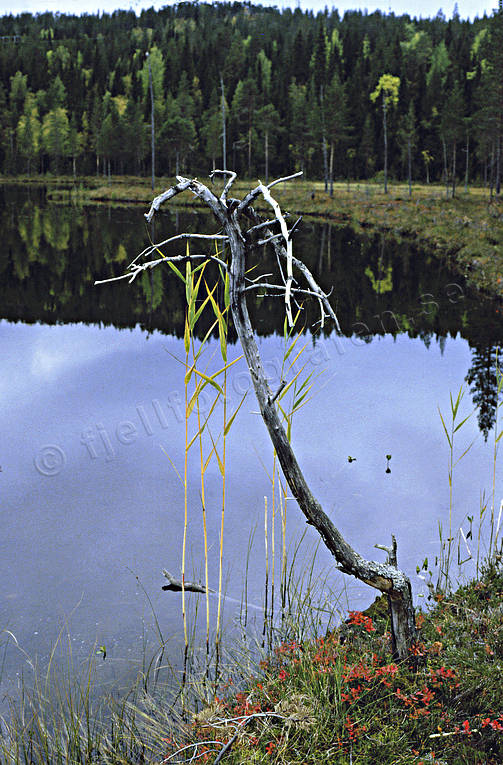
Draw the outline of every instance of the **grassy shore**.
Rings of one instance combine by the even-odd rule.
[[[490,200],[488,190],[472,186],[466,193],[461,186],[454,199],[446,197],[445,187],[438,185],[415,184],[410,198],[406,184],[390,184],[389,193],[385,195],[381,185],[363,182],[335,183],[332,198],[324,190],[323,183],[297,180],[275,187],[275,195],[283,208],[296,215],[313,216],[339,224],[351,226],[355,230],[383,231],[398,239],[402,238],[414,244],[419,252],[423,250],[448,260],[454,269],[463,274],[474,287],[499,298],[503,298],[503,206],[501,200]],[[54,190],[49,193],[54,199],[79,201],[83,203],[104,202],[119,205],[138,203],[147,206],[154,195],[160,193],[173,183],[175,179],[159,178],[153,193],[148,181],[135,178],[113,177],[109,183],[97,178],[80,179],[75,185],[64,188],[54,179]],[[249,182],[237,181],[231,193],[240,198],[257,182],[253,180]],[[170,201],[170,205],[190,205],[195,203],[187,193]],[[266,206],[261,198],[256,205],[259,209]]]
[[[437,763],[494,765],[503,761],[503,687],[501,682],[503,655],[503,572],[500,565],[492,564],[476,579],[449,596],[439,596],[433,610],[416,614],[421,636],[414,652],[418,670],[391,660],[389,626],[385,599],[381,598],[365,612],[350,611],[342,627],[326,635],[301,643],[289,639],[279,645],[273,655],[262,662],[259,675],[231,678],[222,694],[166,741],[165,762],[182,762],[193,756],[199,762],[216,762],[217,754],[229,745],[223,761],[228,763],[337,764],[379,762],[385,764]]]
[[[416,612],[420,637],[409,662],[398,664],[392,660],[386,600],[380,597],[365,612],[349,611],[345,622],[332,632],[299,639],[293,624],[287,637],[258,664],[245,653],[224,666],[220,682],[192,679],[179,692],[149,694],[145,677],[122,698],[111,698],[99,714],[91,699],[91,675],[82,686],[58,687],[54,702],[54,688],[42,683],[37,696],[25,694],[23,711],[16,707],[10,720],[0,718],[0,765],[54,764],[91,765],[171,764],[184,762],[273,763],[280,765],[337,765],[379,763],[383,765],[496,765],[503,761],[503,686],[501,682],[503,657],[503,570],[500,556],[495,556],[492,563],[483,567],[479,576],[453,593],[435,596],[432,609]]]

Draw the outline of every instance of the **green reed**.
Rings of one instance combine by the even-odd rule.
[[[443,527],[439,520],[440,553],[439,560],[439,571],[437,585],[437,591],[443,590],[448,591],[450,587],[450,569],[452,554],[452,548],[454,540],[453,533],[453,485],[455,468],[472,447],[474,440],[457,457],[455,449],[455,436],[474,413],[472,412],[459,421],[459,408],[465,393],[461,386],[455,400],[450,392],[450,411],[451,419],[448,428],[439,407],[439,414],[449,448],[448,472],[449,494],[449,518],[448,535],[446,541],[443,536]]]

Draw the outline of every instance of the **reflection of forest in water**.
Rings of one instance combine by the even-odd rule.
[[[123,282],[94,288],[94,280],[122,274],[126,266],[149,242],[142,207],[129,208],[77,207],[46,204],[42,189],[3,188],[2,223],[3,245],[0,256],[2,299],[1,317],[13,321],[56,323],[77,322],[111,324],[119,328],[136,326],[183,336],[185,290],[169,269],[155,268],[132,285]],[[333,289],[333,298],[343,334],[369,343],[374,335],[406,333],[410,337],[420,337],[427,347],[436,338],[442,350],[446,337],[459,334],[468,341],[472,350],[472,363],[466,378],[478,410],[479,427],[486,438],[494,423],[497,394],[496,362],[503,326],[499,304],[470,291],[461,277],[454,275],[442,261],[411,248],[408,244],[379,235],[357,236],[349,228],[304,221],[295,239],[294,249],[317,277],[324,290]],[[185,210],[166,212],[157,219],[155,237],[158,241],[180,231],[210,232],[216,230],[207,214]],[[250,293],[248,300],[251,318],[260,336],[283,332],[283,301]],[[317,320],[315,304],[306,306],[304,324],[310,328]],[[267,272],[271,267],[266,261],[270,252],[256,253]],[[172,253],[184,253],[186,243],[173,245]],[[209,284],[217,278],[207,270]],[[199,332],[208,330],[203,319]]]

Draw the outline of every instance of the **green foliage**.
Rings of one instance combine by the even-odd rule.
[[[41,146],[41,127],[38,115],[38,110],[35,99],[32,93],[27,93],[24,106],[24,110],[18,122],[16,129],[16,134],[18,149],[22,156],[26,158],[27,162],[27,170],[29,175],[33,163],[37,158],[39,154]]]
[[[371,94],[370,97],[374,103],[382,94],[383,103],[387,106],[396,106],[398,103],[398,96],[400,85],[400,78],[389,74],[382,74],[375,89]]]
[[[315,178],[327,173],[327,147],[332,147],[333,179],[346,177],[349,170],[356,178],[367,178],[384,166],[380,153],[382,125],[366,94],[372,93],[388,107],[394,106],[396,125],[402,124],[413,102],[416,121],[416,145],[411,147],[411,175],[416,178],[423,169],[421,153],[427,150],[433,158],[428,169],[433,181],[444,173],[439,125],[450,118],[447,100],[457,79],[465,101],[464,115],[475,123],[476,159],[472,172],[481,178],[492,172],[494,186],[499,185],[489,164],[499,136],[497,75],[501,71],[498,11],[490,18],[466,22],[441,18],[416,20],[374,13],[347,12],[342,19],[335,10],[317,14],[249,5],[182,3],[136,17],[130,13],[90,15],[81,18],[63,14],[4,16],[0,21],[3,40],[0,85],[7,99],[0,116],[0,172],[17,173],[40,166],[69,173],[75,171],[75,149],[55,160],[42,141],[37,157],[25,124],[17,131],[28,91],[35,96],[40,124],[50,112],[63,108],[79,139],[79,169],[82,173],[149,174],[149,62],[152,75],[155,104],[156,172],[165,175],[187,171],[188,157],[193,173],[207,172],[209,165],[221,161],[217,95],[222,75],[227,102],[231,107],[227,124],[227,166],[254,176],[263,172],[265,148],[262,109],[275,108],[276,131],[269,130],[268,160],[271,175],[282,175],[298,166]],[[389,176],[406,178],[403,158],[397,150],[395,126],[390,121]],[[119,112],[117,125],[111,121],[110,98],[125,98],[127,113]],[[400,101],[393,80],[379,80],[383,71],[401,80]],[[328,92],[341,87],[344,101]],[[17,42],[9,42],[9,35],[18,35]]]
[[[68,156],[70,152],[69,135],[69,122],[66,110],[61,107],[57,107],[46,114],[43,120],[42,127],[42,138],[44,149],[52,160],[55,171],[58,172],[61,166],[61,162],[62,158]]]
[[[148,58],[146,55],[140,72],[140,76],[144,98],[148,101],[149,93],[149,71],[151,71],[153,89],[155,101],[162,101],[164,90],[163,86],[164,82],[164,64],[162,52],[154,45],[148,52]]]
[[[426,83],[427,87],[438,87],[441,92],[444,88],[447,80],[447,73],[450,61],[445,41],[443,39],[433,50],[431,60],[431,64],[426,77]]]

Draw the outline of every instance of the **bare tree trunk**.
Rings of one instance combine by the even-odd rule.
[[[290,489],[307,519],[307,523],[315,527],[322,537],[326,545],[339,564],[339,569],[388,594],[392,623],[393,651],[396,657],[402,660],[410,658],[410,650],[416,638],[415,618],[410,583],[406,576],[396,568],[389,565],[366,561],[349,546],[310,491],[278,415],[269,386],[248,314],[244,291],[245,285],[244,276],[246,257],[244,243],[237,233],[227,228],[233,257],[232,257],[230,285],[231,307],[234,325],[248,365],[262,416]]]
[[[251,165],[252,143],[252,126],[250,122],[248,130],[248,176],[250,179],[251,175]]]
[[[15,159],[16,159],[15,155],[14,140],[14,131],[10,129],[9,133],[9,137],[10,151],[12,159],[13,164],[15,163]]]
[[[500,130],[497,137],[496,160],[496,195],[499,196],[501,191],[501,166],[500,168],[501,160],[501,130]]]
[[[492,146],[490,166],[490,200],[492,201],[494,189],[494,180],[495,154],[494,143]]]
[[[222,123],[222,143],[223,165],[223,171],[226,172],[227,171],[226,162],[226,126],[225,103],[225,99],[224,84],[222,75],[220,75],[221,93],[221,101]]]
[[[322,144],[323,157],[324,173],[324,188],[326,194],[328,191],[328,172],[327,149],[327,143],[325,135],[323,133]]]
[[[155,183],[155,133],[154,110],[154,102],[153,81],[149,53],[147,52],[149,79],[149,87],[151,103],[151,187],[154,191]]]
[[[318,300],[323,319],[330,317],[339,325],[327,298],[303,262],[293,257],[291,249],[291,236],[299,221],[288,232],[285,220],[277,204],[270,195],[269,188],[279,181],[274,181],[267,187],[260,185],[239,202],[233,199],[227,203],[227,194],[236,176],[228,172],[231,177],[219,199],[200,181],[178,177],[179,183],[155,199],[146,218],[150,222],[162,203],[179,193],[189,190],[200,198],[212,210],[223,233],[212,235],[178,235],[184,237],[195,237],[211,239],[225,239],[230,249],[230,266],[219,260],[220,266],[228,270],[230,286],[230,308],[234,324],[250,373],[261,414],[289,487],[308,523],[315,528],[336,560],[340,570],[387,594],[389,602],[394,656],[400,660],[412,660],[411,651],[417,638],[410,580],[396,565],[396,541],[388,550],[388,562],[382,563],[366,560],[349,545],[313,495],[303,475],[278,413],[276,397],[270,389],[247,309],[246,290],[256,288],[245,281],[245,270],[250,267],[256,246],[254,230],[260,230],[261,241],[271,241],[278,257],[285,261],[287,278],[283,277],[283,286],[263,285],[284,291],[287,315],[291,318],[287,295],[298,288],[292,286],[294,265],[309,286],[301,292],[310,294]],[[254,211],[250,204],[261,194],[273,206],[281,229],[281,239],[272,233],[270,228]],[[133,277],[144,270],[167,260],[163,258],[140,265],[132,263]],[[253,226],[248,230],[242,230],[240,221],[246,218],[251,219]],[[143,255],[156,255],[156,244]],[[180,260],[184,256],[172,256],[169,260]]]
[[[449,181],[448,176],[447,155],[447,151],[445,139],[442,135],[443,158],[444,160],[444,181],[446,185],[446,197],[450,196],[449,195]]]
[[[456,189],[456,155],[457,145],[456,140],[453,141],[452,160],[452,197],[454,200]]]
[[[320,89],[321,123],[322,133],[322,152],[323,156],[324,178],[324,188],[326,194],[328,191],[328,172],[327,149],[326,131],[325,120],[324,97],[324,93],[323,86],[321,86]]]
[[[411,196],[412,191],[411,184],[411,141],[409,136],[407,144],[408,158],[408,194],[410,198]]]
[[[265,132],[265,171],[266,185],[268,184],[269,180],[269,140],[268,142],[269,134],[267,129]]]
[[[330,197],[333,197],[333,187],[334,183],[333,172],[334,148],[334,144],[332,141],[330,148],[329,172],[330,192],[329,190]]]
[[[465,153],[466,151],[465,164],[465,179],[464,190],[466,194],[468,190],[469,161],[469,134],[467,129],[466,136],[466,146]]]
[[[383,120],[384,142],[384,193],[387,194],[388,192],[387,175],[388,177],[388,150],[387,127],[387,112],[386,101],[383,96]]]

